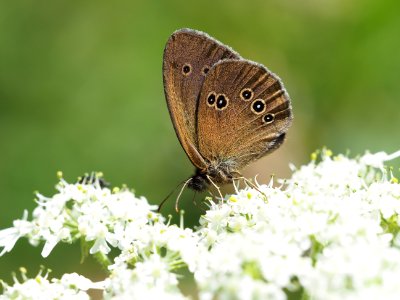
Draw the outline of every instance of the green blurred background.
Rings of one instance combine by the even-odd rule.
[[[24,209],[33,210],[35,189],[46,195],[53,195],[57,171],[62,170],[67,180],[74,181],[77,176],[92,170],[103,171],[107,180],[118,186],[125,183],[154,203],[159,203],[178,183],[192,174],[193,168],[177,140],[165,104],[161,71],[163,48],[170,34],[178,28],[189,27],[204,31],[237,50],[243,57],[263,63],[282,78],[292,99],[295,118],[286,143],[280,150],[247,168],[244,175],[251,177],[259,172],[262,183],[273,173],[280,177],[289,176],[289,161],[298,165],[308,161],[310,152],[325,145],[337,152],[350,151],[354,155],[365,150],[391,152],[399,149],[400,101],[399,75],[400,71],[400,2],[392,0],[326,0],[192,1],[164,1],[0,1],[0,228],[11,227],[13,219],[20,218]],[[91,259],[79,265],[79,245],[57,246],[48,259],[40,259],[41,247],[35,249],[21,239],[12,252],[0,257],[0,278],[10,282],[12,272],[23,266],[27,267],[30,276],[35,275],[41,263],[54,270],[53,275],[76,271],[96,279],[102,278],[103,274]],[[188,225],[194,225],[201,211],[192,204],[192,192],[186,191],[179,206],[188,212]],[[163,210],[163,214],[173,213],[173,197]]]

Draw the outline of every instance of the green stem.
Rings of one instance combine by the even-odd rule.
[[[96,252],[93,256],[98,263],[100,264],[103,269],[108,271],[108,266],[112,264],[112,263],[109,257],[105,254],[101,252]]]

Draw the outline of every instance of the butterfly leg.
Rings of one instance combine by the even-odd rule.
[[[232,184],[236,193],[239,193],[240,185],[240,179],[234,178],[232,178]],[[235,180],[237,180],[237,184],[236,184]]]
[[[209,180],[212,185],[216,188],[220,196],[222,203],[224,202],[224,197],[223,197],[219,187],[211,180],[210,176],[206,175],[208,180]]]
[[[261,194],[263,195],[266,201],[267,201],[267,197],[265,193],[259,189],[259,186],[255,184],[250,180],[241,175],[239,172],[234,172],[239,175],[238,177],[234,178],[231,179],[234,180],[239,180],[237,181],[243,180],[246,185],[256,190]]]

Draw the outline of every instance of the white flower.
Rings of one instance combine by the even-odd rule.
[[[103,289],[104,287],[104,282],[93,282],[87,278],[83,276],[76,273],[71,273],[69,274],[64,274],[61,278],[60,280],[51,280],[54,282],[58,282],[62,284],[65,288],[71,288],[78,289],[82,291],[86,291],[90,289]]]
[[[231,211],[230,209],[231,208],[226,205],[220,204],[222,205],[218,205],[212,202],[210,204],[210,208],[206,213],[200,220],[200,224],[204,224],[207,223],[207,227],[216,231],[218,231],[217,232],[226,227],[228,220],[229,215]]]
[[[383,152],[378,152],[374,154],[368,153],[367,153],[360,159],[360,163],[379,169],[383,170],[385,161],[389,161],[394,159],[400,157],[400,151],[395,152],[391,154],[390,155],[385,152],[381,151]]]
[[[16,220],[13,223],[14,226],[10,228],[4,229],[0,231],[0,247],[3,247],[3,249],[0,253],[0,256],[4,255],[4,253],[11,251],[18,240],[18,239],[22,237],[27,236],[32,232],[33,226],[31,222],[27,221],[28,213],[25,209],[22,219]]]

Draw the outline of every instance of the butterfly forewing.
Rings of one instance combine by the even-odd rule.
[[[291,123],[292,118],[291,107],[288,95],[278,77],[261,65],[247,60],[226,60],[214,65],[205,79],[200,95],[199,100],[197,123],[198,149],[205,160],[214,165],[227,164],[234,170],[238,170],[252,161],[257,159],[277,148],[282,144],[285,134]]]
[[[205,34],[191,29],[181,29],[172,34],[167,43],[164,52],[163,71],[164,87],[169,111],[177,135],[183,148],[190,159],[197,168],[205,168],[205,163],[198,151],[198,147],[196,135],[196,123],[197,103],[202,85],[213,65],[218,62],[225,59],[240,59],[239,55],[231,49]]]

